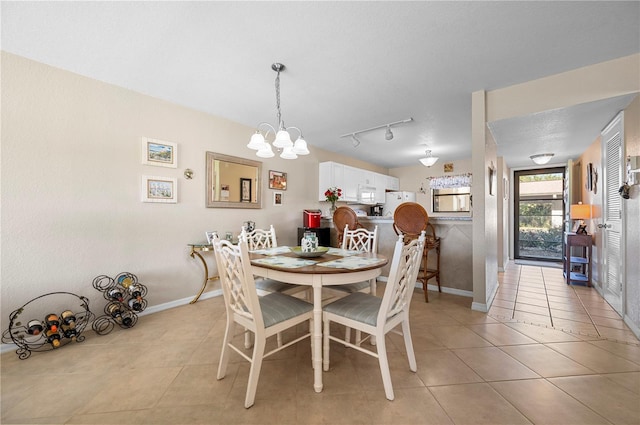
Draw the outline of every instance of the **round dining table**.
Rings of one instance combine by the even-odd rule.
[[[293,284],[309,286],[313,288],[313,327],[311,337],[313,341],[313,349],[312,360],[314,372],[314,388],[316,392],[321,392],[323,388],[322,377],[322,287],[347,284],[367,281],[371,282],[372,294],[375,294],[376,279],[381,273],[382,268],[388,263],[388,259],[380,254],[354,251],[349,251],[331,247],[327,253],[317,257],[301,257],[293,253],[289,247],[280,247],[249,252],[254,275]]]

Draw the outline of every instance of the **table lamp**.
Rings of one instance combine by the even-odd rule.
[[[591,204],[583,204],[580,202],[577,204],[572,204],[570,207],[570,218],[573,220],[581,220],[576,230],[576,234],[587,234],[586,225],[584,220],[591,219]]]

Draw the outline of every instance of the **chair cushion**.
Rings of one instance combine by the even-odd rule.
[[[343,285],[335,285],[329,286],[329,288],[338,291],[350,293],[354,293],[370,287],[369,281],[364,281],[356,283]]]
[[[271,279],[264,278],[260,278],[255,280],[255,285],[257,289],[268,292],[283,292],[291,289],[300,285],[295,285],[286,283]]]
[[[313,305],[301,299],[276,292],[259,298],[260,307],[261,307],[264,324],[266,328],[289,319],[295,317],[313,310]]]
[[[356,292],[349,295],[327,305],[323,309],[324,311],[373,326],[376,326],[378,313],[381,305],[382,299],[372,295],[360,292]]]

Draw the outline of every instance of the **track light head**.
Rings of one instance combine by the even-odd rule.
[[[353,147],[355,147],[359,146],[360,142],[360,141],[354,133],[353,135],[352,133],[351,138],[353,145]]]
[[[388,140],[392,140],[394,136],[391,130],[391,129],[390,125],[387,125],[387,128],[385,134],[385,139]]]

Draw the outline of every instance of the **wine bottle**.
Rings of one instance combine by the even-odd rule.
[[[60,345],[60,340],[61,338],[59,333],[58,332],[51,329],[47,329],[45,333],[47,342],[51,344],[54,348],[58,348]]]
[[[124,300],[123,294],[120,288],[116,287],[109,290],[108,293],[109,298],[110,298],[116,301],[121,302]]]
[[[75,341],[78,332],[75,328],[75,327],[76,326],[72,327],[69,325],[63,324],[62,327],[62,332],[64,336],[65,337],[71,339]]]
[[[70,310],[66,310],[62,312],[60,316],[62,320],[63,324],[67,325],[72,328],[74,328],[76,324],[76,318],[74,313]]]
[[[115,303],[108,306],[107,310],[110,315],[119,323],[123,324],[124,326],[129,327],[132,325],[132,320],[129,316],[123,315],[123,311],[120,304]]]
[[[57,315],[52,313],[53,314],[47,314],[45,317],[45,325],[47,329],[52,331],[56,333],[60,324],[60,320],[58,316]]]
[[[119,284],[126,289],[128,289],[134,282],[134,280],[129,276],[128,276],[124,275],[126,276],[121,276],[118,281]]]
[[[141,311],[143,307],[142,300],[141,296],[136,298],[132,298],[128,301],[128,305],[132,310],[137,311]]]
[[[142,295],[143,289],[140,285],[134,284],[128,288],[128,289],[131,295],[139,301],[143,300],[142,299]]]
[[[27,332],[32,335],[38,335],[42,332],[44,328],[42,324],[43,323],[38,320],[32,320],[28,322],[27,328]]]

